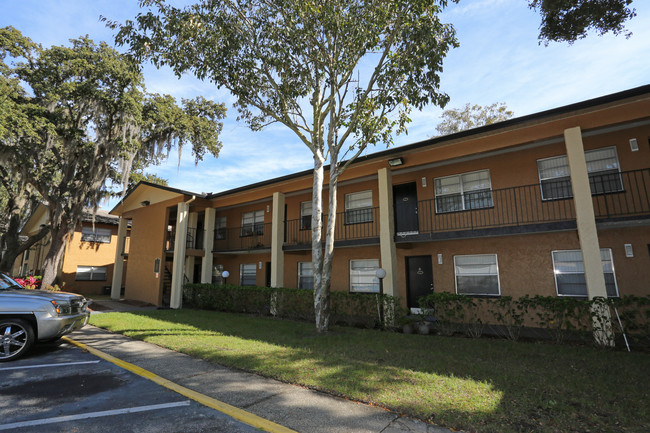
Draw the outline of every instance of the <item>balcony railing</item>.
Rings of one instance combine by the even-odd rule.
[[[203,231],[196,228],[188,228],[186,238],[186,249],[203,249]],[[173,251],[175,248],[175,244],[176,230],[174,229],[167,232],[167,236],[166,240],[165,249],[167,251]]]
[[[240,227],[230,228],[218,228],[214,230],[214,251],[234,251],[258,249],[267,249],[271,247],[272,227],[272,223],[256,223]]]
[[[574,203],[570,191],[561,199],[542,199],[540,184],[492,190],[489,197],[483,193],[478,197],[465,197],[465,206],[468,210],[449,212],[442,212],[435,207],[449,209],[451,204],[434,199],[418,201],[418,219],[419,227],[417,233],[397,234],[396,240],[411,238],[416,235],[509,227],[520,227],[522,231],[536,229],[541,231],[566,226],[575,226],[575,212]],[[612,187],[611,174],[604,175],[602,179],[597,176],[592,176],[590,182],[592,187],[595,216],[598,221],[644,217],[650,217],[650,169],[620,172],[620,180],[616,182],[617,188]]]
[[[336,242],[355,242],[374,239],[379,237],[379,207],[371,208],[358,209],[337,213],[336,218],[334,238]],[[306,246],[311,245],[312,234],[311,225],[311,219],[304,218],[302,219],[289,220],[286,222],[285,235],[285,246]],[[323,214],[323,223],[322,240],[325,241],[325,231],[327,227],[328,216]]]

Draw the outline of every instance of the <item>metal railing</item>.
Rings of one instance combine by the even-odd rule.
[[[271,247],[272,227],[272,223],[258,223],[240,227],[230,228],[219,228],[214,230],[214,242],[213,251],[232,251],[258,249],[265,249]]]
[[[188,228],[186,238],[186,249],[203,249],[203,231],[196,228]],[[173,251],[175,248],[175,240],[176,232],[175,228],[170,231],[168,231],[165,243],[165,251]]]
[[[335,232],[334,236],[335,242],[348,241],[376,238],[379,236],[379,207],[359,209],[344,212],[340,212],[336,214]],[[286,220],[285,237],[285,245],[291,246],[306,245],[311,245],[312,237],[311,220],[302,219]],[[325,240],[325,232],[327,227],[328,219],[328,215],[323,215],[323,220],[322,239]]]

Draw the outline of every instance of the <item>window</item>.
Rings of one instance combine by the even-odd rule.
[[[592,194],[599,194],[622,191],[623,187],[618,159],[615,146],[585,152],[585,156]],[[542,200],[569,198],[573,196],[572,192],[568,159],[566,155],[537,160],[538,172],[541,186]]]
[[[298,289],[309,289],[313,290],[313,269],[312,262],[298,262]]]
[[[216,217],[215,222],[215,240],[222,240],[226,239],[226,226],[227,222],[226,217]]]
[[[111,243],[111,237],[112,231],[111,229],[92,227],[88,227],[84,226],[82,229],[81,242]]]
[[[345,195],[345,224],[353,224],[371,222],[373,221],[372,194],[371,190],[367,191],[359,192]]]
[[[76,280],[81,281],[105,281],[107,274],[107,267],[81,266],[77,266],[76,276]]]
[[[301,216],[300,221],[300,230],[310,230],[312,225],[311,221],[312,217],[312,201],[307,201],[305,202],[301,202],[301,206],[300,213]]]
[[[224,279],[222,275],[223,273],[223,265],[219,264],[213,266],[212,272],[212,276],[211,280],[213,284],[217,284],[220,285],[224,284]]]
[[[242,219],[241,236],[263,235],[264,231],[264,213],[263,209],[258,211],[242,213]]]
[[[481,295],[500,296],[500,286],[498,273],[497,254],[485,254],[483,255],[472,255],[454,256],[454,263],[457,294],[470,295]]]
[[[240,286],[256,286],[256,264],[240,264]]]
[[[552,251],[554,271],[557,291],[558,296],[573,296],[588,297],[582,253],[580,250]],[[617,297],[618,293],[615,276],[613,263],[610,249],[604,248],[600,250],[603,270],[605,278],[607,297]]]
[[[379,267],[379,260],[375,259],[371,259],[367,260],[350,260],[350,292],[363,293],[379,293],[379,280],[376,275],[376,272]]]
[[[436,211],[438,213],[444,213],[483,208],[492,207],[493,203],[489,170],[483,170],[474,172],[438,178],[434,179]]]

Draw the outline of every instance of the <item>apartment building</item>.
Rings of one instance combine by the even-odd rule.
[[[470,130],[395,148],[362,157],[353,162],[340,179],[336,220],[332,290],[367,293],[379,292],[378,268],[386,270],[382,291],[400,297],[405,307],[416,308],[418,298],[435,290],[475,296],[536,295],[590,297],[650,294],[650,85]],[[110,213],[120,217],[113,294],[118,297],[119,283],[125,274],[126,297],[175,308],[181,307],[181,286],[187,281],[312,289],[311,242],[311,169],[216,194],[201,194],[140,182]],[[128,224],[131,228],[128,252],[122,254]]]

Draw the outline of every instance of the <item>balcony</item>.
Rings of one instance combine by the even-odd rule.
[[[186,250],[193,249],[199,250],[203,249],[203,231],[196,228],[188,228],[186,238]],[[167,232],[165,243],[165,251],[174,251],[175,247],[175,242],[176,232],[175,228]]]
[[[229,228],[218,228],[214,230],[214,243],[213,252],[233,252],[269,249],[271,248],[272,228],[272,223],[255,223],[241,227]]]
[[[358,209],[342,212],[336,214],[335,232],[334,236],[335,246],[343,246],[379,244],[379,207]],[[311,224],[311,218],[298,219],[286,221],[284,250],[311,249],[311,239],[312,235]],[[328,216],[323,214],[323,224],[322,239],[325,240],[325,231],[327,227]]]
[[[440,211],[452,207],[449,203],[434,199],[418,201],[416,213],[417,217],[411,230],[398,232],[395,237],[396,242],[485,236],[571,229],[576,227],[575,210],[569,183],[564,185],[544,186],[545,192],[562,190],[561,199],[542,199],[542,187],[538,184],[499,189],[463,197],[463,205],[467,210],[448,212]],[[609,174],[590,177],[592,191],[595,216],[598,223],[650,218],[650,169],[615,173],[615,179]]]

